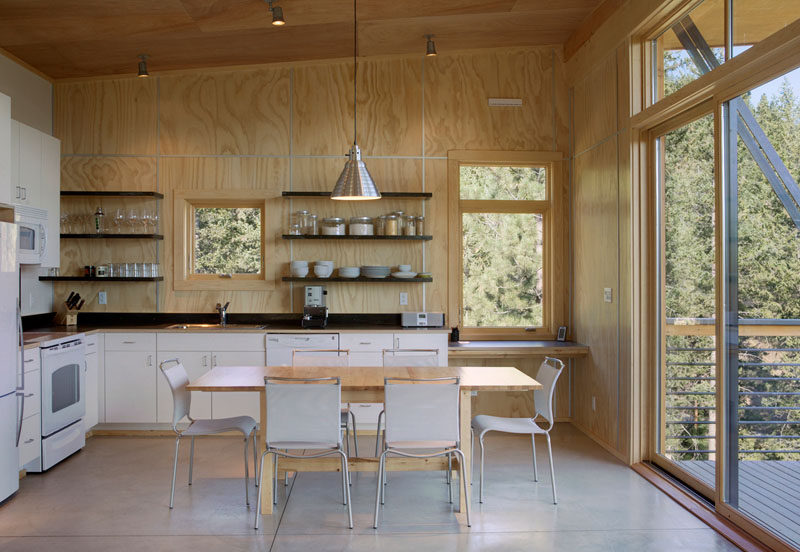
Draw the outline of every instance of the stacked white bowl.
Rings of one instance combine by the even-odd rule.
[[[314,267],[314,272],[317,277],[322,278],[326,278],[330,277],[333,271],[334,265],[333,261],[316,261]]]
[[[355,278],[359,277],[360,273],[360,267],[340,267],[338,270],[339,276],[345,278]]]
[[[293,277],[306,277],[309,271],[308,261],[301,261],[291,261],[290,266],[291,273]]]
[[[390,267],[386,266],[361,266],[361,272],[365,277],[372,278],[384,278],[388,276],[391,272]]]

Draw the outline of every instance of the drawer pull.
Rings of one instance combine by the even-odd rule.
[[[24,444],[29,444],[34,442],[36,440],[33,438],[31,438],[24,441]]]
[[[34,361],[35,359],[33,358],[28,359],[24,360],[25,363],[29,363]]]
[[[124,341],[121,343],[126,344],[134,344],[137,342],[133,341]]]
[[[364,408],[372,408],[372,405],[370,404],[360,404],[357,406]]]
[[[373,343],[371,342],[359,342],[360,345],[370,345]]]
[[[27,394],[23,394],[24,398],[29,398],[34,396],[34,393],[31,393]]]

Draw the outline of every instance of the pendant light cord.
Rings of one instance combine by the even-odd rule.
[[[357,10],[356,6],[357,0],[354,0],[354,145],[357,145]]]

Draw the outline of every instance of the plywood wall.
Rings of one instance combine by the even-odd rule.
[[[372,264],[407,264],[433,272],[433,284],[328,284],[331,312],[399,312],[398,292],[409,294],[408,309],[447,310],[447,151],[457,149],[567,151],[569,132],[565,66],[552,48],[520,48],[424,57],[369,58],[358,62],[358,139],[372,174],[382,191],[427,191],[435,194],[432,200],[384,200],[366,205],[341,204],[319,199],[280,199],[281,190],[330,190],[342,168],[354,128],[352,61],[186,72],[141,79],[104,79],[57,83],[55,89],[54,135],[62,140],[62,181],[64,189],[153,190],[166,194],[160,205],[163,243],[102,243],[76,240],[62,241],[62,270],[65,275],[84,265],[123,261],[140,256],[144,262],[159,258],[166,281],[160,284],[104,284],[109,304],[97,305],[98,285],[56,285],[56,299],[75,288],[88,298],[84,309],[118,311],[211,312],[218,301],[231,301],[231,312],[298,312],[302,306],[301,288],[280,281],[291,259],[333,260],[337,266]],[[250,190],[268,193],[268,248],[275,255],[267,261],[268,286],[263,291],[209,292],[172,290],[172,203],[175,190],[217,190],[221,194],[245,193]],[[426,215],[427,229],[435,238],[427,243],[288,242],[279,238],[286,226],[289,211],[306,208],[322,216],[376,215],[398,209]],[[487,97],[522,97],[523,108],[488,108]],[[84,200],[63,199],[64,212],[88,211],[96,206]]]
[[[629,410],[631,341],[630,284],[631,265],[630,230],[631,188],[627,134],[627,103],[620,101],[628,95],[626,48],[620,47],[595,58],[591,70],[582,74],[572,72],[572,111],[574,135],[572,162],[572,216],[573,304],[574,334],[576,340],[590,346],[589,356],[576,360],[573,372],[572,420],[585,432],[623,459],[629,455]],[[604,302],[604,288],[612,289],[612,302]]]

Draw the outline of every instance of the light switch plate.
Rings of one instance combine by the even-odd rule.
[[[98,293],[98,303],[102,305],[108,304],[107,303],[107,298],[106,293],[105,291],[101,291],[99,292]]]
[[[613,302],[612,301],[612,288],[604,288],[603,296],[604,300],[604,302],[609,303]]]
[[[399,295],[399,304],[402,305],[408,305],[408,293],[406,292],[400,292]]]

